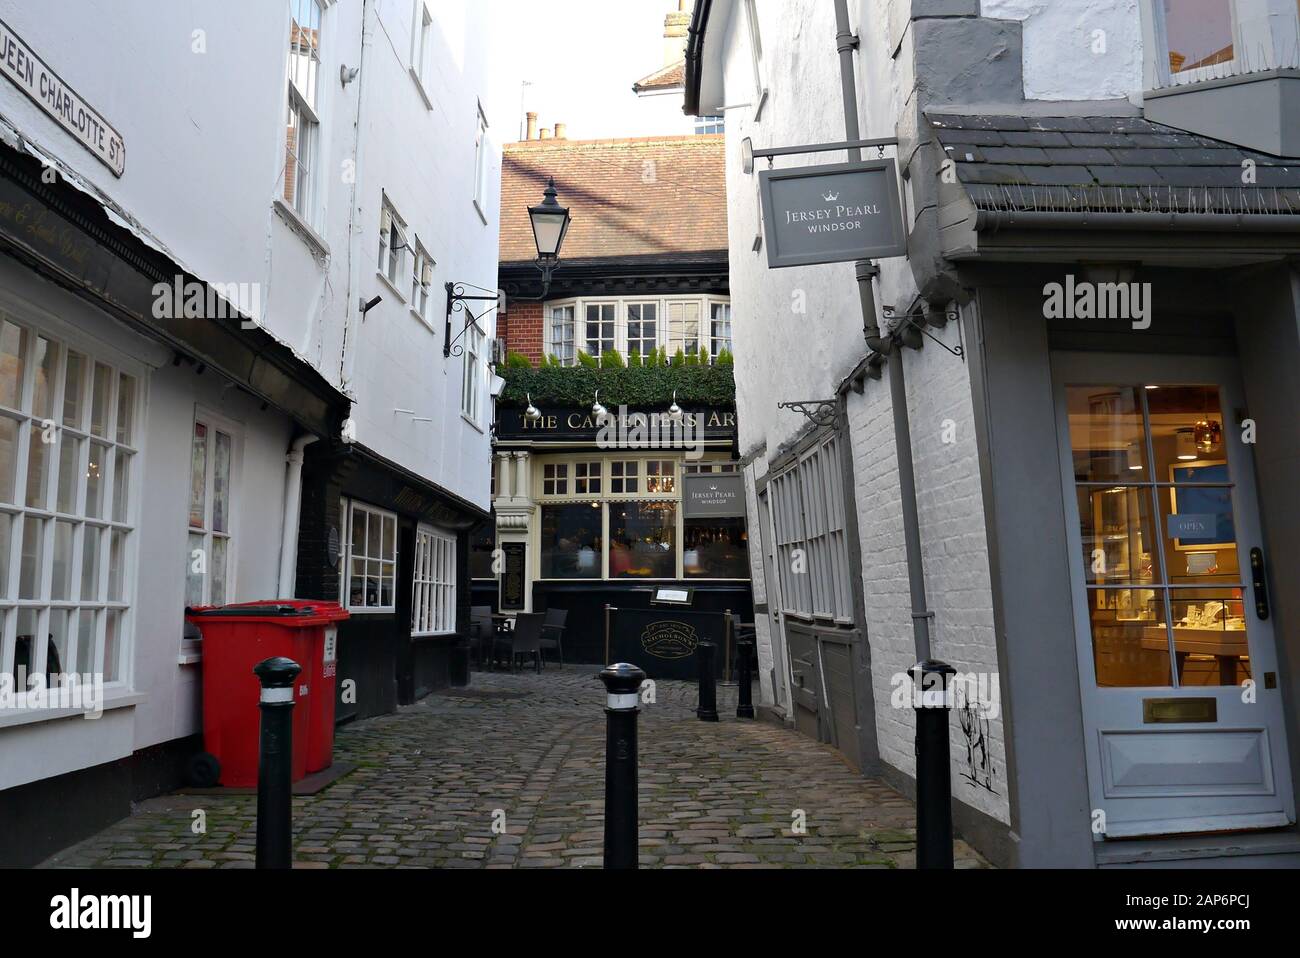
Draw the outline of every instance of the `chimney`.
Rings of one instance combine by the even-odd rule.
[[[558,122],[554,125],[554,138],[562,140],[567,139],[567,124]]]
[[[693,4],[693,0],[678,0],[677,11],[668,13],[665,18],[664,37],[664,66],[670,66],[684,59]]]
[[[552,135],[552,132],[550,128],[542,128],[539,132],[539,139],[544,140],[551,139]]]
[[[537,126],[538,114],[535,112],[526,112],[526,140],[534,140],[537,136]]]

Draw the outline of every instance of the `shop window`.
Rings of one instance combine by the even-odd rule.
[[[562,463],[546,463],[543,467],[543,495],[568,495],[568,464]]]
[[[231,478],[235,443],[233,427],[202,411],[195,419],[191,443],[190,497],[186,562],[186,606],[221,605],[231,600],[233,592],[233,555],[231,521]]]
[[[676,502],[643,501],[639,502],[610,502],[609,507],[610,550],[609,559],[609,578],[676,578]]]
[[[675,480],[674,476],[675,464],[673,460],[650,460],[645,463],[646,493],[672,493],[675,489]]]
[[[473,579],[490,579],[495,577],[493,570],[493,553],[495,549],[495,518],[488,518],[469,533],[469,576]]]
[[[574,469],[574,492],[578,495],[599,495],[601,491],[602,462],[597,461],[576,463]]]
[[[686,577],[736,579],[748,579],[750,575],[748,559],[746,525],[744,517],[686,520],[684,525],[683,570]]]
[[[580,579],[601,577],[602,527],[602,510],[599,502],[542,505],[540,523],[541,579]]]
[[[349,609],[356,612],[391,612],[395,610],[396,549],[397,520],[395,514],[354,501],[350,503],[347,561],[347,600]]]
[[[631,460],[629,461],[615,461],[610,464],[610,492],[616,494],[634,494],[638,492],[639,478],[639,461]]]
[[[1246,589],[1238,557],[1233,478],[1227,464],[1227,437],[1218,388],[1204,385],[1114,386],[1068,386],[1066,394],[1096,681],[1100,687],[1175,687],[1236,685],[1251,677],[1247,640]]]
[[[429,635],[446,634],[455,631],[456,599],[456,540],[454,536],[422,526],[417,528],[412,588],[412,635]]]
[[[133,519],[141,387],[136,377],[2,316],[0,320],[0,631],[0,675],[102,674],[105,684],[127,680],[134,548]]]

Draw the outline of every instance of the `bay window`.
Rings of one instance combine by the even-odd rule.
[[[700,303],[696,301],[668,302],[668,337],[667,350],[670,355],[675,355],[679,349],[686,355],[698,353],[699,349],[700,321]]]
[[[586,308],[585,335],[586,351],[589,355],[599,358],[607,350],[615,349],[616,304],[606,303],[602,304],[588,304]]]
[[[544,311],[543,346],[545,353],[563,365],[575,365],[579,350],[598,360],[609,350],[617,351],[625,361],[639,357],[643,363],[659,349],[665,350],[670,362],[679,351],[685,356],[697,356],[704,350],[713,362],[721,350],[731,348],[731,313],[729,300],[720,296],[678,295],[649,299],[643,298],[594,297],[547,304]]]
[[[657,303],[632,303],[627,305],[626,326],[627,356],[646,357],[658,348]]]
[[[137,474],[140,380],[109,361],[89,355],[4,315],[0,317],[0,674],[102,674],[105,684],[128,681],[134,531],[133,474]]]
[[[710,328],[709,353],[711,361],[715,361],[723,350],[730,352],[732,348],[731,319],[731,303],[715,302],[710,305]]]
[[[550,329],[549,354],[559,360],[562,365],[573,365],[576,361],[574,330],[575,307],[571,305],[550,307]]]

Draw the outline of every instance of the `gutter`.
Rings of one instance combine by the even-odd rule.
[[[683,112],[687,115],[699,116],[699,101],[705,39],[713,0],[697,0],[688,29],[688,38],[685,55],[684,79],[685,83]]]
[[[1139,212],[1133,213],[977,210],[974,227],[978,232],[1003,228],[1048,229],[1095,229],[1099,230],[1152,229],[1210,232],[1300,233],[1300,214],[1236,213]]]

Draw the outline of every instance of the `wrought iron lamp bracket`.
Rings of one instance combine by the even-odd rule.
[[[832,424],[835,420],[837,413],[837,405],[835,399],[815,399],[777,403],[779,408],[790,409],[800,413],[816,426],[824,427]]]
[[[895,328],[895,335],[901,335],[901,327],[908,327],[916,333],[926,337],[954,356],[964,360],[964,347],[960,345],[950,346],[943,342],[927,329],[924,324],[918,322],[916,317],[921,314],[898,314],[893,306],[884,305],[881,312],[887,317],[898,318],[899,326]],[[934,311],[941,314],[943,318],[942,324],[959,319],[959,313],[955,310]]]

